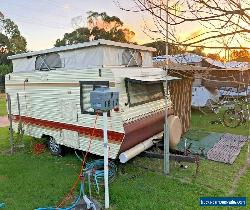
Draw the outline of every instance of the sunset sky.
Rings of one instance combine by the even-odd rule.
[[[115,5],[113,0],[38,0],[0,0],[0,11],[7,17],[13,20],[18,25],[21,32],[28,42],[28,50],[39,50],[53,47],[57,38],[63,38],[64,33],[74,31],[71,20],[76,17],[81,16],[85,21],[87,16],[86,12],[91,10],[98,12],[107,12],[108,15],[114,15],[119,17],[124,22],[126,27],[128,27],[136,33],[134,40],[140,44],[151,41],[149,37],[143,32],[144,21],[153,25],[150,15],[143,13],[137,13],[122,11]],[[201,29],[198,25],[190,24],[179,29],[178,34],[181,37],[187,37],[192,33]],[[119,0],[124,7],[129,8],[133,5],[132,0]]]
[[[100,12],[107,12],[108,15],[114,15],[119,17],[124,22],[126,26],[131,28],[136,34],[135,41],[142,43],[151,40],[142,32],[143,20],[140,14],[131,13],[120,10],[113,2],[113,0],[39,0],[41,1],[33,0],[0,0],[0,10],[6,17],[10,18],[18,25],[21,32],[27,40],[29,50],[38,50],[53,47],[54,43],[57,38],[62,38],[65,32],[71,32],[73,29],[71,19],[78,16],[82,16],[85,20],[87,16],[86,12],[90,10]],[[124,1],[126,6],[129,6],[129,1]]]

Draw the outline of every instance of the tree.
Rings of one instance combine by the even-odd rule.
[[[89,41],[90,34],[90,30],[87,28],[79,28],[70,33],[65,33],[63,39],[57,39],[56,42],[55,46],[60,46],[74,44],[82,42]]]
[[[10,50],[8,50],[10,46],[10,44],[9,40],[7,36],[1,33],[0,34],[0,53],[3,54],[8,52]]]
[[[218,53],[209,53],[205,56],[207,57],[217,61],[221,61],[224,62],[225,61],[223,57],[222,59]]]
[[[204,48],[202,47],[195,47],[195,49],[187,52],[191,53],[205,57],[206,55],[204,51]]]
[[[3,33],[0,33],[0,45],[1,49],[5,48],[5,51],[7,51],[14,54],[24,52],[26,51],[26,47],[27,43],[26,40],[21,34],[18,28],[18,27],[12,20],[2,18],[4,19],[0,19],[0,21],[2,24],[3,29]]]
[[[8,56],[14,54],[24,52],[26,51],[26,47],[27,43],[25,39],[21,34],[19,30],[17,25],[11,20],[9,19],[5,19],[3,14],[0,11],[0,23],[1,27],[0,36],[0,74],[4,75],[10,72],[11,72],[11,61],[7,59]]]
[[[156,48],[157,51],[154,54],[154,56],[163,55],[167,54],[166,53],[166,42],[161,40],[159,40],[157,41],[144,44],[144,46]],[[170,42],[168,45],[169,50],[169,54],[172,55],[181,54],[185,52],[186,51],[182,48],[176,45],[172,45]]]
[[[169,40],[173,43],[188,46],[196,47],[198,43],[204,45],[208,46],[211,42],[218,43],[223,47],[224,47],[222,38],[229,40],[228,46],[232,43],[246,41],[250,41],[248,37],[250,33],[249,23],[250,25],[250,7],[249,0],[172,0],[133,0],[138,9],[123,8],[119,2],[117,4],[122,10],[137,12],[145,12],[150,13],[155,24],[154,28],[151,25],[148,29],[149,33],[155,33],[165,38],[167,24],[169,28],[168,32],[169,36]],[[179,39],[177,30],[181,28],[190,27],[191,24],[199,24],[203,30],[202,30],[194,36],[190,38],[185,38]]]
[[[240,50],[233,50],[231,54],[230,53],[230,57],[232,61],[245,62],[250,62],[250,52],[248,50],[244,49]]]
[[[66,33],[62,39],[57,39],[56,42],[55,46],[59,46],[79,43],[91,40],[104,39],[122,42],[128,43],[131,42],[135,34],[134,32],[127,28],[125,28],[123,23],[118,17],[114,16],[110,16],[105,13],[106,12],[101,13],[90,11],[86,14],[88,14],[87,21],[87,27],[85,27],[79,28],[70,33]]]
[[[9,65],[3,64],[5,65],[0,65],[0,76],[5,75],[11,72],[11,66]]]

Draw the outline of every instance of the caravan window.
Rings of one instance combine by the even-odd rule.
[[[52,53],[48,54],[38,55],[36,59],[35,65],[35,69],[37,70],[46,71],[57,68],[62,68],[62,64],[60,56],[58,53]]]
[[[90,91],[95,90],[96,88],[104,86],[109,87],[109,82],[107,81],[80,81],[80,99],[81,113],[84,114],[96,114],[94,110],[91,108],[90,101]]]
[[[142,64],[142,56],[140,52],[135,50],[130,49],[126,49],[123,51],[122,58],[122,65],[126,65],[127,67],[136,66],[141,66]]]
[[[163,83],[162,81],[158,81],[148,82],[130,79],[126,77],[125,82],[126,90],[128,98],[128,104],[131,108],[133,106],[139,105],[164,98],[164,90]]]

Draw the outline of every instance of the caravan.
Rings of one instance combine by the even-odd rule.
[[[165,115],[164,83],[166,76],[164,70],[157,68],[153,68],[152,57],[153,48],[104,40],[95,41],[66,46],[35,52],[31,52],[10,56],[13,64],[13,73],[6,75],[6,91],[10,96],[12,103],[12,111],[14,122],[14,129],[18,130],[18,121],[23,122],[25,134],[38,138],[47,137],[49,148],[52,154],[59,155],[62,150],[62,145],[87,152],[91,136],[93,136],[90,153],[103,156],[103,147],[102,116],[97,117],[95,126],[96,112],[90,107],[90,91],[101,86],[106,86],[119,91],[119,111],[109,111],[108,116],[109,157],[113,159],[117,158],[119,154],[162,132]],[[173,113],[170,97],[167,103],[169,114]],[[172,81],[176,78],[170,76],[166,78]]]

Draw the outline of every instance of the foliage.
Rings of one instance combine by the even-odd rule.
[[[149,43],[144,44],[144,46],[156,48],[157,51],[154,54],[154,56],[163,55],[167,54],[166,53],[166,42],[161,40],[157,41]],[[170,55],[181,54],[185,52],[184,49],[176,45],[172,45],[170,42],[168,45],[168,50]]]
[[[6,53],[8,51],[8,47],[10,46],[9,38],[5,35],[1,33],[0,34],[0,53],[3,54],[1,53]]]
[[[217,53],[209,53],[205,56],[207,57],[217,61],[222,61],[223,63],[224,59],[225,58],[219,57],[221,56]]]
[[[1,94],[0,92],[0,117],[3,116],[7,115],[6,104],[6,99],[5,94]]]
[[[3,64],[4,65],[0,65],[0,75],[5,75],[11,72],[11,67],[9,65]]]
[[[0,75],[6,74],[10,72],[11,70],[11,61],[7,59],[7,57],[13,54],[24,52],[26,51],[26,47],[27,43],[26,40],[21,34],[19,30],[17,25],[11,20],[7,18],[4,18],[3,14],[0,11],[0,23],[2,27],[2,32],[0,32]]]
[[[135,34],[134,32],[127,28],[125,28],[123,23],[118,17],[114,16],[110,16],[105,13],[106,12],[101,13],[90,11],[88,12],[87,23],[87,27],[85,27],[79,28],[70,33],[65,33],[63,38],[61,39],[57,39],[55,45],[56,47],[60,46],[79,43],[91,40],[104,39],[121,42],[125,42],[126,43],[131,42]]]
[[[232,58],[230,59],[234,61],[245,62],[250,62],[250,54],[249,50],[243,49],[239,50],[233,50],[230,56]]]
[[[63,39],[57,39],[56,42],[55,46],[59,46],[68,45],[74,44],[82,42],[89,41],[90,33],[89,29],[87,28],[80,28],[70,33],[65,33]]]
[[[250,32],[249,27],[250,15],[249,4],[249,0],[222,0],[218,1],[214,0],[182,0],[184,1],[176,0],[167,1],[157,0],[134,0],[134,5],[127,8],[122,7],[121,4],[117,3],[118,6],[124,10],[132,12],[141,12],[150,14],[155,24],[149,23],[147,28],[147,33],[152,36],[156,34],[159,37],[165,37],[166,31],[166,24],[168,24],[169,40],[177,44],[182,44],[186,46],[194,46],[198,43],[206,44],[208,47],[212,41],[215,45],[215,43],[222,47],[230,46],[235,43],[242,45],[245,41],[249,42],[248,36]],[[184,29],[196,24],[200,24],[201,28],[200,32],[195,36],[191,38],[182,37],[178,36]]]
[[[12,65],[11,60],[7,59],[8,56],[13,54],[9,52],[7,53],[0,53],[0,65],[7,65],[11,66]]]
[[[6,53],[6,51],[14,54],[24,52],[26,51],[26,47],[27,43],[26,40],[21,34],[18,28],[18,27],[12,20],[8,19],[0,19],[0,21],[2,24],[4,33],[0,35],[0,42],[1,48],[4,48]]]
[[[187,52],[191,53],[202,56],[206,56],[205,51],[204,53],[204,48],[200,47],[197,47],[193,50]]]

